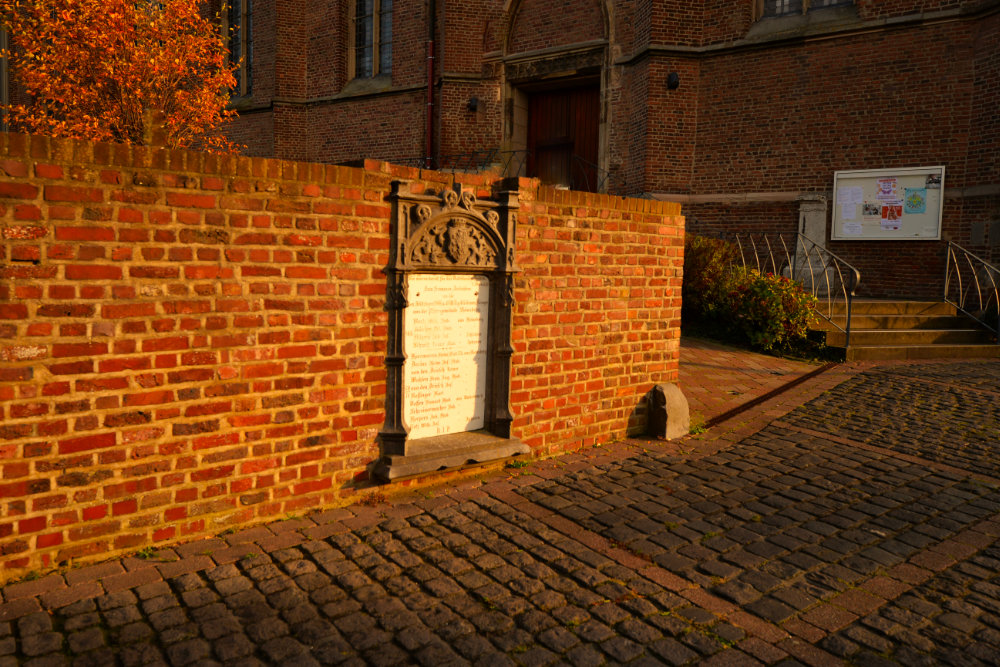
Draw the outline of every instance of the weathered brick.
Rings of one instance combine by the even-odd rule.
[[[57,343],[52,345],[52,357],[72,357],[102,355],[108,352],[108,343]]]
[[[27,306],[23,304],[18,304],[0,303],[0,319],[25,319],[28,313]]]
[[[13,240],[33,240],[45,237],[49,233],[49,229],[40,226],[18,225],[13,226],[7,226],[0,230],[0,233],[4,239]],[[21,215],[16,215],[17,219],[28,219],[23,212],[29,208],[21,205],[16,208],[22,211]],[[38,211],[37,207],[29,207],[34,211]],[[39,219],[32,216],[31,219]]]
[[[64,202],[99,202],[103,201],[103,191],[99,188],[88,188],[72,186],[58,185],[46,185],[44,188],[44,197],[47,201]]]
[[[114,432],[91,435],[63,440],[58,443],[58,450],[61,455],[111,447],[116,444],[116,436]]]
[[[122,278],[122,268],[118,266],[100,265],[67,265],[65,269],[66,278],[70,280],[117,280]]]
[[[37,197],[40,188],[27,183],[11,182],[0,182],[0,197],[7,198],[33,199]]]
[[[61,241],[115,241],[115,233],[112,228],[102,227],[75,227],[57,226],[55,229],[55,239]]]
[[[169,206],[198,208],[209,209],[214,208],[216,204],[216,195],[172,192],[167,192],[166,197],[166,201]]]
[[[138,318],[151,316],[156,314],[156,304],[152,303],[130,303],[128,304],[110,304],[101,306],[101,314],[104,319]]]

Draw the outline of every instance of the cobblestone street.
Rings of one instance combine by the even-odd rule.
[[[907,365],[843,364],[702,433],[674,443],[630,441],[472,477],[446,486],[299,517],[135,557],[73,569],[6,586],[0,606],[0,665],[370,664],[375,665],[825,664],[1000,665],[1000,362],[962,362]]]

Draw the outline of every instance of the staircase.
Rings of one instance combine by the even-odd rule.
[[[991,332],[980,326],[971,318],[961,315],[950,303],[929,301],[896,301],[864,299],[854,298],[852,308],[850,346],[845,345],[846,334],[836,327],[845,327],[846,317],[844,304],[836,304],[831,322],[821,318],[815,328],[825,333],[826,344],[830,347],[843,349],[846,361],[948,358],[1000,358],[1000,348]]]

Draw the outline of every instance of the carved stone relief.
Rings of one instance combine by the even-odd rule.
[[[506,77],[508,81],[514,82],[534,80],[561,74],[568,71],[581,72],[600,72],[605,62],[604,46],[600,46],[587,51],[553,55],[525,61],[518,61],[511,58],[505,63]]]
[[[445,222],[437,222],[430,226],[419,239],[413,249],[411,259],[415,263],[440,264],[447,261],[463,266],[492,267],[495,263],[496,253],[492,244],[481,231],[461,218],[453,218]]]

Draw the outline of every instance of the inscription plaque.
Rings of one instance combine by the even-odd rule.
[[[436,192],[422,189],[414,193],[407,183],[393,182],[393,220],[389,264],[385,267],[387,324],[385,423],[379,433],[382,455],[373,465],[373,476],[389,481],[456,467],[530,453],[530,449],[510,432],[514,417],[510,406],[511,316],[514,295],[516,210],[518,206],[517,180],[505,181],[493,200],[481,200],[458,185]]]
[[[404,351],[406,358],[403,370],[403,418],[411,438],[415,439],[481,429],[485,423],[489,305],[489,281],[485,275],[467,275],[414,274],[409,277],[407,297],[408,305],[404,312]]]

